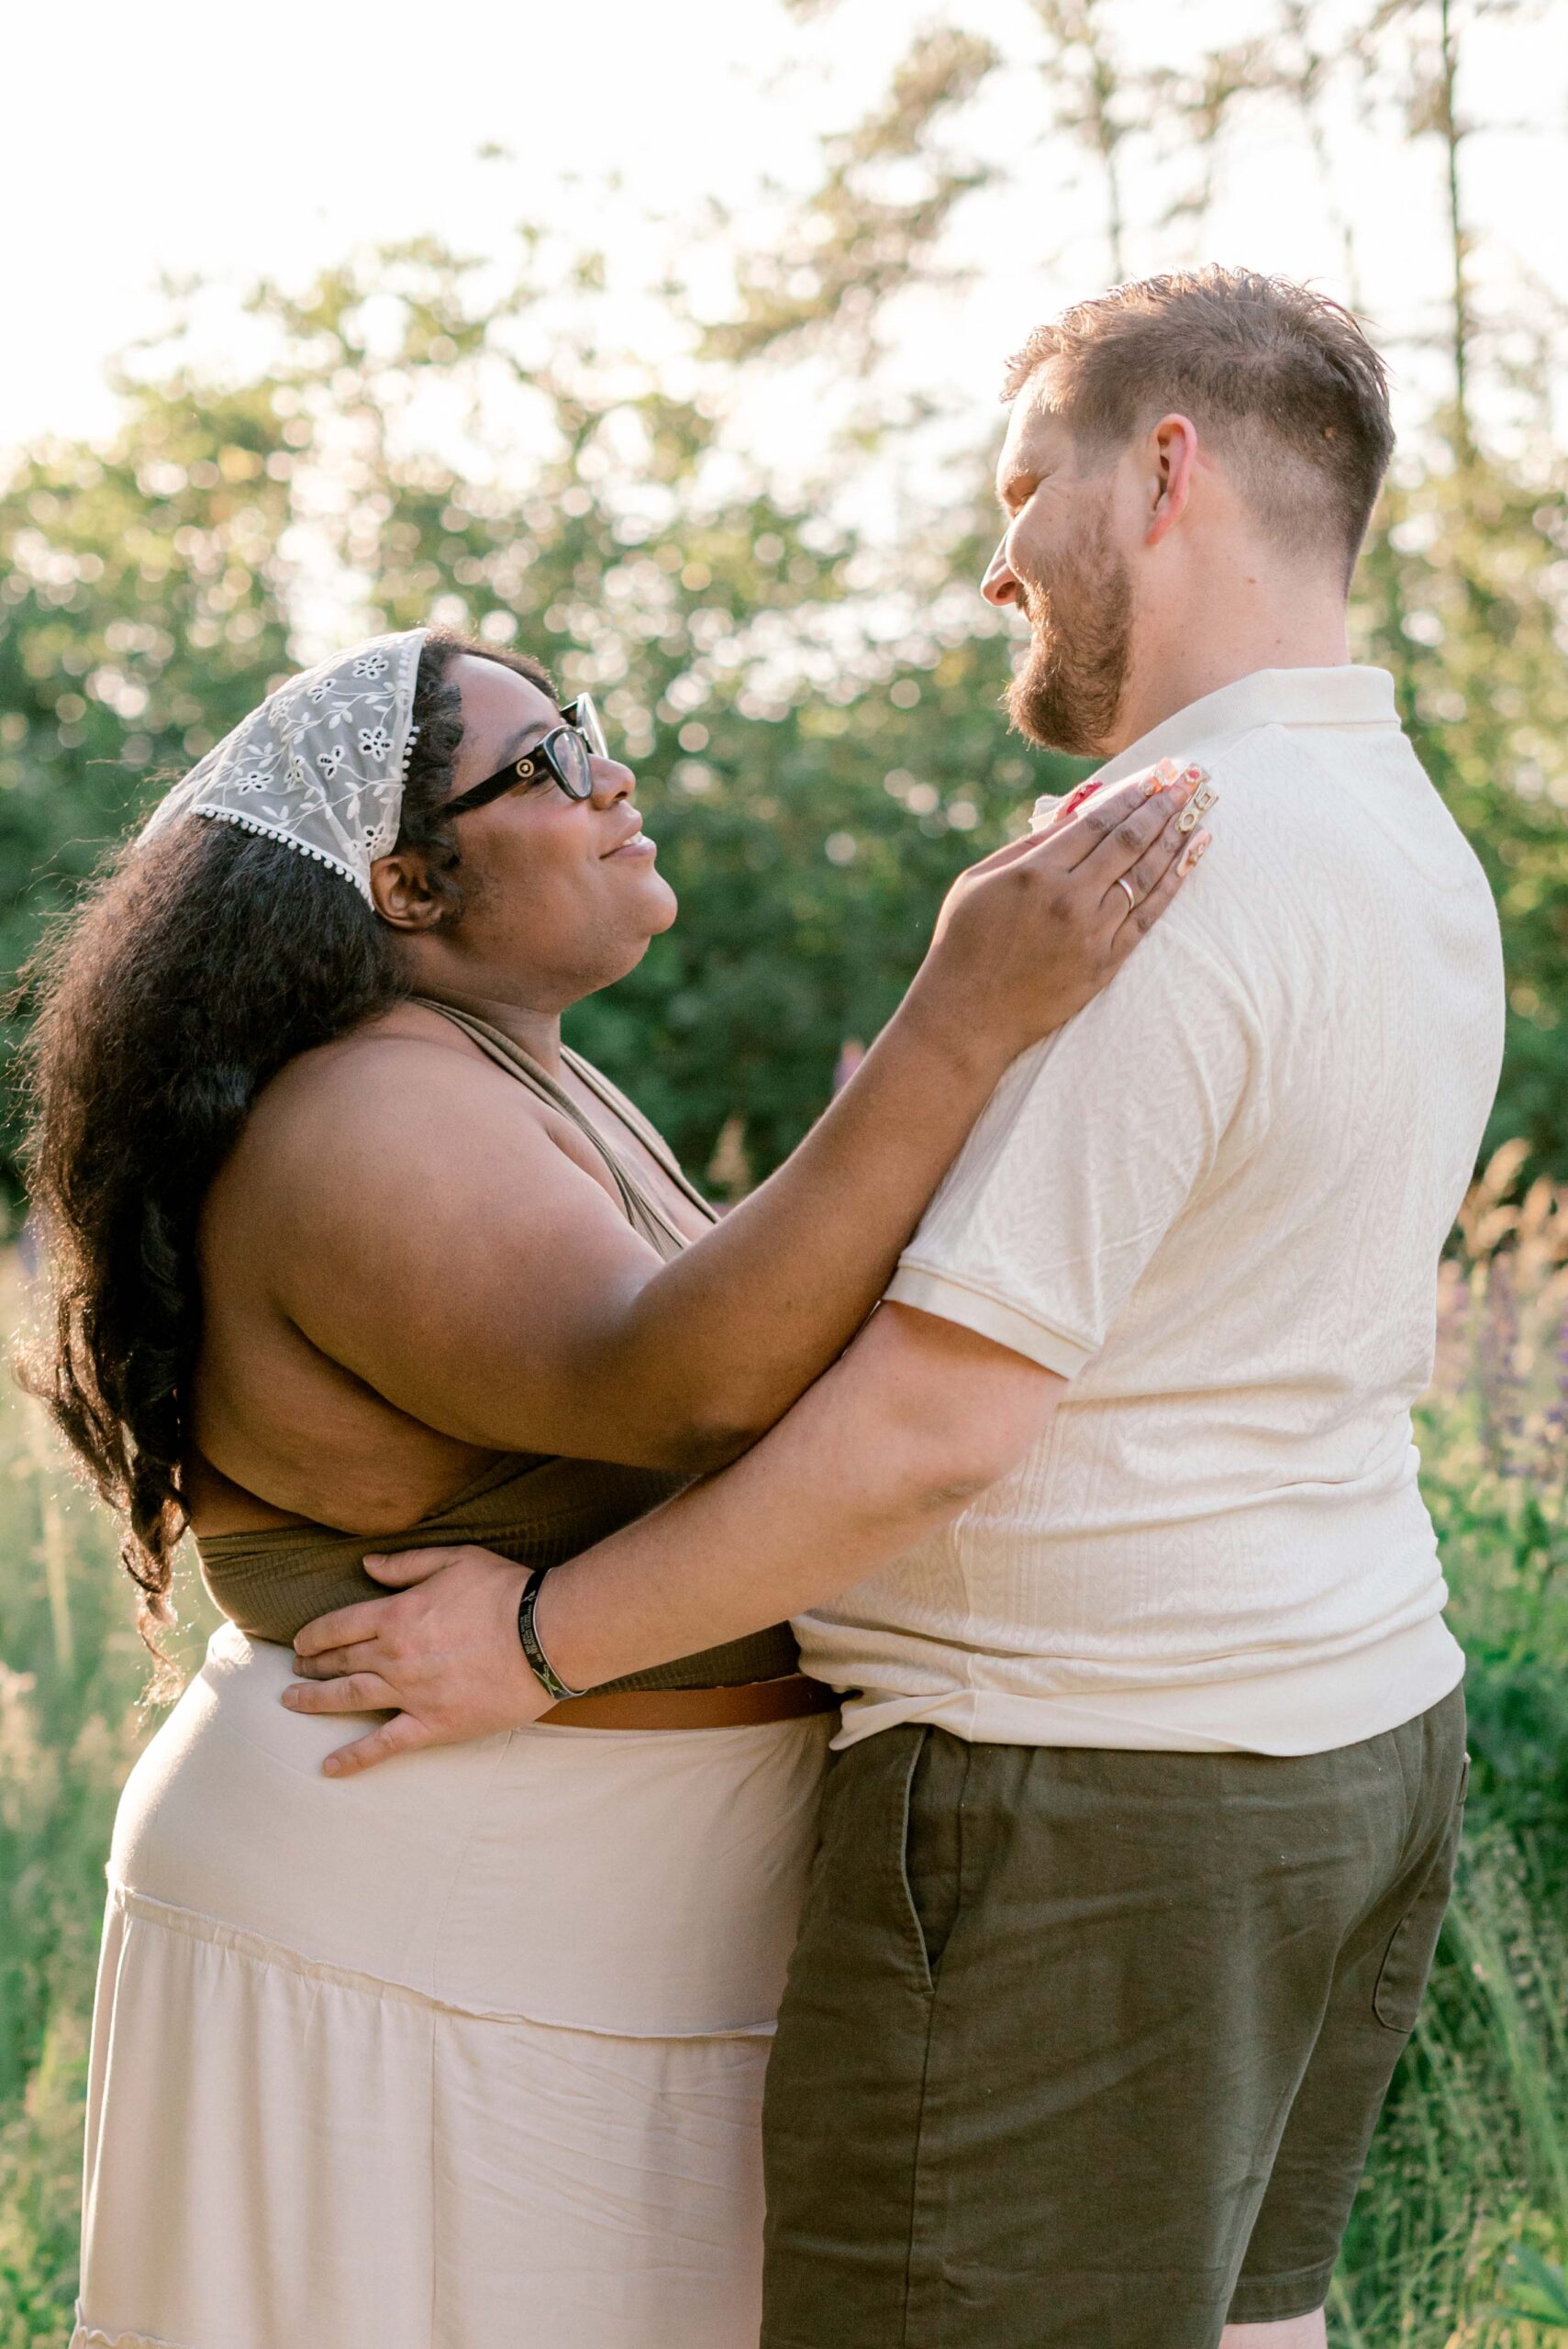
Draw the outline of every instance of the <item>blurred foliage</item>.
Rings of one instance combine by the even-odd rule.
[[[1424,1493],[1437,1527],[1452,1598],[1450,1618],[1466,1650],[1472,1773],[1464,1856],[1431,1990],[1373,2147],[1329,2308],[1335,2349],[1380,2349],[1396,2342],[1439,2349],[1532,2349],[1560,2337],[1562,2266],[1568,2250],[1568,1926],[1561,1893],[1568,1861],[1568,1192],[1539,1178],[1519,1192],[1529,1146],[1518,1140],[1496,1152],[1465,1203],[1455,1253],[1442,1267],[1436,1375],[1418,1418]]]
[[[1375,518],[1353,607],[1355,652],[1392,669],[1411,738],[1488,872],[1503,918],[1511,996],[1507,1065],[1487,1145],[1525,1135],[1536,1166],[1568,1174],[1568,462],[1553,427],[1568,313],[1494,237],[1472,200],[1471,157],[1478,134],[1506,132],[1518,159],[1533,136],[1561,139],[1547,94],[1498,80],[1495,42],[1488,79],[1510,89],[1507,123],[1487,119],[1470,65],[1476,42],[1540,13],[1535,0],[1255,0],[1216,38],[1188,11],[1189,38],[1172,42],[1120,0],[1029,0],[984,41],[939,26],[890,34],[886,87],[849,127],[824,139],[819,182],[737,267],[737,313],[710,333],[710,347],[819,380],[826,359],[857,369],[896,339],[910,305],[952,284],[1004,211],[1039,219],[1040,241],[1096,227],[1109,281],[1206,256],[1206,229],[1227,174],[1254,173],[1264,151],[1301,182],[1353,295],[1359,273],[1357,215],[1370,192],[1345,165],[1346,126],[1425,159],[1430,236],[1447,255],[1447,292],[1432,315],[1385,346],[1396,375],[1447,376],[1447,396],[1405,451]],[[798,0],[808,21],[821,0]]]
[[[939,273],[933,251],[960,201],[995,180],[995,166],[974,157],[957,157],[942,143],[945,125],[1001,64],[1001,54],[987,39],[940,25],[920,29],[894,67],[885,97],[857,123],[827,142],[825,177],[791,219],[783,240],[743,254],[739,261],[734,314],[710,324],[704,341],[708,356],[729,362],[751,360],[782,342],[856,337],[862,355],[875,349],[875,321],[883,301],[904,289],[917,271],[929,282]]]
[[[373,629],[438,618],[543,654],[564,685],[594,687],[633,766],[684,914],[629,981],[572,1016],[572,1038],[641,1100],[699,1174],[725,1132],[757,1175],[791,1147],[822,1103],[843,1042],[874,1033],[906,983],[948,879],[1079,771],[1008,738],[1000,710],[1012,631],[973,592],[990,544],[988,419],[900,475],[933,409],[900,395],[878,413],[876,356],[906,291],[949,284],[962,265],[950,232],[967,205],[1027,199],[1034,163],[1063,148],[1080,160],[1112,261],[1201,228],[1232,137],[1291,120],[1352,272],[1355,240],[1335,198],[1329,125],[1346,104],[1434,154],[1433,213],[1453,250],[1452,316],[1442,335],[1455,396],[1406,456],[1379,513],[1354,598],[1358,651],[1391,667],[1416,745],[1486,866],[1506,928],[1511,1005],[1507,1061],[1492,1137],[1525,1136],[1536,1167],[1568,1173],[1568,522],[1546,388],[1555,318],[1477,303],[1462,162],[1475,121],[1459,102],[1466,30],[1496,0],[1388,0],[1336,13],[1319,0],[1258,0],[1258,28],[1174,70],[1139,49],[1119,0],[1033,0],[1006,43],[939,23],[889,38],[886,91],[822,147],[822,171],[762,250],[736,252],[728,311],[690,325],[687,359],[665,370],[612,345],[602,261],[520,231],[511,261],[479,265],[428,239],[358,258],[301,291],[256,289],[257,363],[218,384],[196,372],[179,326],[122,372],[123,424],[106,447],[41,442],[0,473],[0,947],[14,970],[111,841],[305,652]],[[822,478],[787,495],[727,431],[738,385],[761,368],[810,398],[825,367],[859,387]],[[1480,448],[1472,406],[1485,379],[1529,417],[1507,461]],[[1038,138],[1000,152],[981,135],[991,95],[1028,85]],[[895,482],[906,513],[893,538],[849,520],[869,465]],[[0,1180],[16,1197],[15,1125],[0,1131]],[[832,25],[832,9],[801,0],[802,26]]]
[[[149,1677],[107,1518],[72,1480],[40,1408],[6,1384],[0,1408],[0,2349],[50,2349],[68,2341],[74,2292],[90,2005],[104,1900],[104,1865],[117,1793],[150,1724],[137,1704]],[[176,1646],[183,1666],[200,1662],[205,1603],[187,1571],[179,1579],[179,1600],[189,1620]],[[0,1308],[13,1327],[19,1300],[17,1257],[0,1253]]]
[[[1568,1650],[1568,1193],[1540,1176],[1517,1196],[1528,1146],[1518,1140],[1496,1151],[1470,1194],[1460,1221],[1457,1252],[1440,1267],[1438,1364],[1422,1428],[1425,1497],[1442,1530],[1445,1566],[1459,1593],[1452,1620],[1477,1674],[1471,1691],[1471,1743],[1474,1802],[1507,1817],[1552,1879],[1568,1878],[1568,1682],[1561,1666]]]
[[[337,597],[339,635],[436,618],[541,653],[565,685],[594,687],[635,766],[684,918],[631,979],[573,1016],[573,1039],[639,1097],[699,1170],[727,1121],[740,1117],[757,1174],[791,1148],[820,1106],[844,1038],[873,1034],[898,998],[952,873],[1018,824],[1032,796],[1079,771],[1009,739],[1000,709],[1009,640],[973,590],[991,537],[978,476],[906,552],[869,545],[831,518],[827,494],[788,503],[735,465],[709,413],[594,351],[589,331],[533,362],[520,342],[544,297],[528,274],[480,310],[462,260],[425,244],[364,259],[293,298],[259,295],[278,346],[264,379],[216,390],[173,361],[150,381],[125,379],[125,423],[106,448],[46,444],[23,454],[0,498],[0,933],[12,969],[128,822],[288,669],[304,579]],[[1488,867],[1507,929],[1514,1018],[1496,1130],[1526,1133],[1544,1165],[1568,1168],[1568,703],[1560,645],[1565,523],[1556,496],[1480,460],[1416,475],[1391,489],[1361,574],[1356,622],[1369,655],[1392,666],[1417,745]],[[438,397],[456,454],[439,456],[410,420]],[[492,460],[484,478],[464,459],[477,446]]]
[[[13,968],[112,838],[289,667],[288,616],[299,573],[334,584],[348,634],[437,619],[540,654],[565,685],[593,688],[634,766],[684,917],[630,982],[575,1015],[573,1039],[635,1093],[699,1169],[728,1119],[740,1117],[758,1173],[787,1152],[820,1108],[844,1037],[881,1026],[917,960],[942,890],[960,866],[999,840],[1036,791],[1078,771],[1009,742],[997,703],[1007,676],[1006,646],[972,590],[984,551],[967,511],[937,529],[915,565],[873,560],[812,500],[787,507],[717,449],[714,419],[633,371],[553,338],[542,362],[520,348],[542,298],[528,273],[476,315],[470,263],[425,243],[327,273],[302,296],[258,294],[279,346],[264,380],[217,394],[183,373],[125,384],[126,422],[111,449],[52,446],[27,452],[0,501],[0,925]],[[485,482],[407,429],[410,413],[435,397],[448,434],[498,459]]]
[[[146,775],[183,772],[256,701],[259,685],[289,664],[278,543],[288,520],[288,455],[265,387],[222,395],[174,375],[135,395],[120,434],[105,449],[48,442],[21,455],[0,499],[0,959],[8,972],[21,965],[47,916],[68,903],[147,795]]]
[[[1568,507],[1562,494],[1568,468],[1558,462],[1534,475],[1475,457],[1390,486],[1361,569],[1355,617],[1367,656],[1395,671],[1403,718],[1424,763],[1479,854],[1498,901],[1508,967],[1509,1020],[1505,1072],[1489,1138],[1529,1137],[1537,1166],[1568,1173]]]

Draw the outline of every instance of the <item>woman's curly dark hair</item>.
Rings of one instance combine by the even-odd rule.
[[[270,838],[195,816],[128,843],[28,965],[22,997],[38,1005],[24,1069],[30,1104],[29,1192],[49,1268],[46,1330],[19,1358],[23,1382],[44,1401],[99,1493],[124,1522],[120,1558],[139,1589],[141,1635],[159,1661],[158,1630],[170,1622],[173,1553],[187,1524],[182,1485],[191,1382],[202,1328],[195,1239],[203,1199],[261,1091],[288,1061],[384,1012],[410,991],[392,931],[340,874]],[[447,922],[462,914],[456,828],[441,820],[462,732],[460,693],[446,673],[463,652],[493,659],[554,691],[537,662],[441,632],[427,639],[418,665],[398,849],[422,851]]]

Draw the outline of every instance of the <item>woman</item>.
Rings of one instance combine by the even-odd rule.
[[[472,1542],[549,1565],[745,1447],[835,1358],[871,1308],[923,1206],[1007,1061],[1088,999],[1180,887],[1174,804],[1132,786],[1066,831],[1003,852],[961,882],[902,1009],[819,1126],[773,1180],[719,1225],[638,1113],[559,1041],[560,1012],[630,969],[675,912],[633,796],[585,702],[562,710],[534,663],[417,630],[363,645],[282,688],[178,786],[55,946],[35,1041],[36,1194],[53,1266],[55,1325],[32,1375],[124,1528],[149,1633],[168,1620],[173,1548],[189,1523],[227,1627],[127,1787],[116,1831],[91,2081],[80,2349],[737,2349],[756,2336],[760,2210],[756,2143],[762,2070],[808,1857],[828,1718],[783,1628],[560,1707],[549,1723],[330,1785],[320,1767],[339,1730],[283,1709],[294,1631],[371,1584],[363,1547]]]

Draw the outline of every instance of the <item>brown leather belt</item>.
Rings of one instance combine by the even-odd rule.
[[[704,1688],[628,1691],[588,1695],[565,1700],[539,1718],[542,1724],[611,1730],[684,1730],[726,1727],[779,1721],[837,1709],[840,1699],[833,1689],[803,1675],[795,1674],[762,1682]]]

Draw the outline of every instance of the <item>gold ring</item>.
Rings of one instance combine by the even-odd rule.
[[[1118,876],[1117,885],[1126,895],[1130,911],[1136,911],[1138,901],[1130,884],[1126,875]]]

